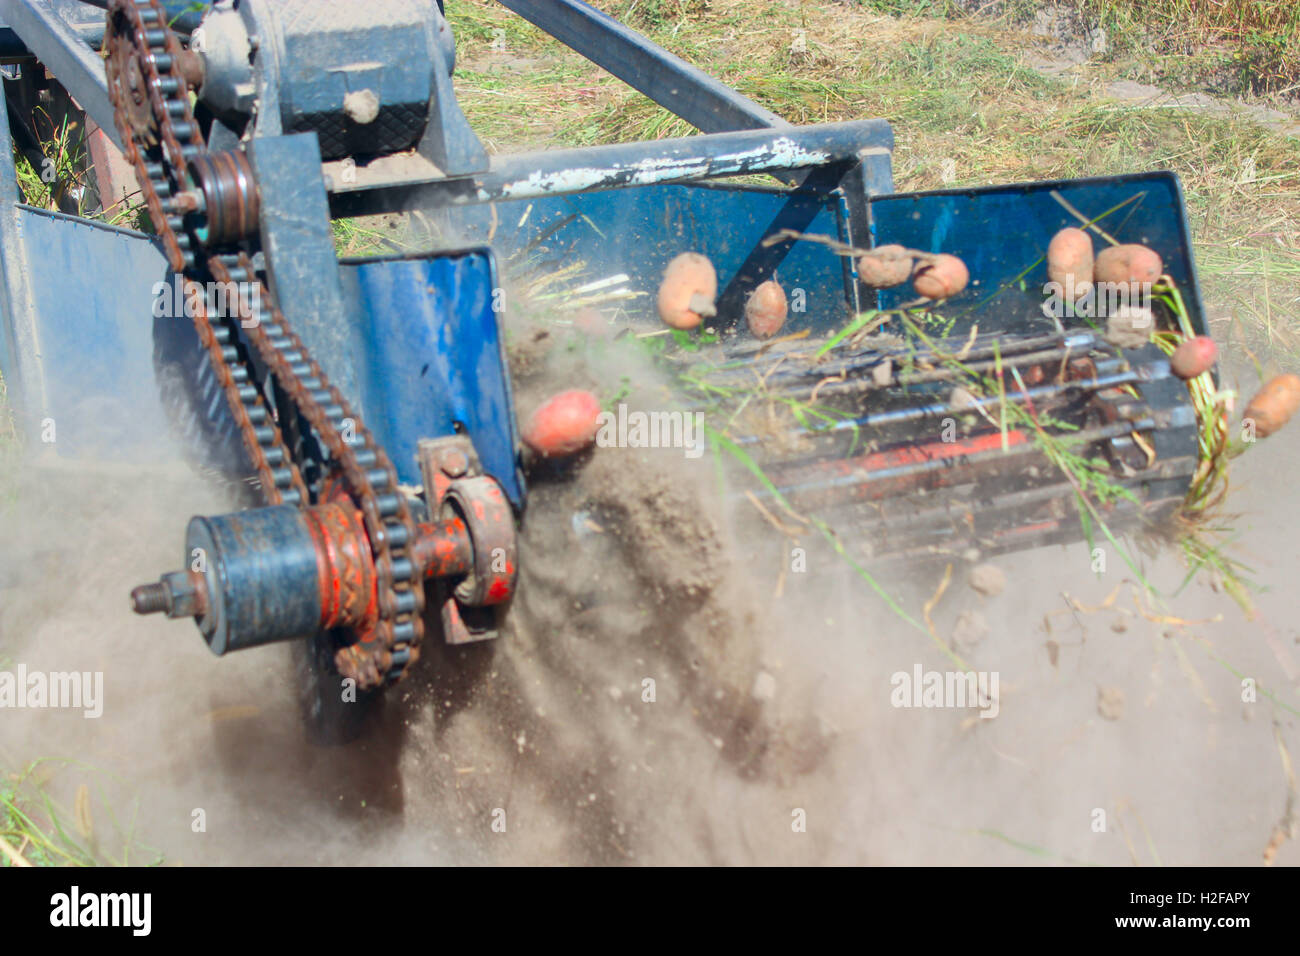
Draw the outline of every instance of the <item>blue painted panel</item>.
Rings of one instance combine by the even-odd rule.
[[[631,288],[646,294],[623,305],[631,317],[658,323],[654,297],[668,262],[682,251],[703,252],[714,263],[722,290],[791,199],[788,192],[751,187],[668,184],[545,198],[499,202],[494,207],[457,207],[447,211],[449,242],[490,243],[497,252],[506,279],[533,273],[546,274],[580,261],[584,265],[582,283],[626,272]],[[776,275],[787,289],[803,288],[808,311],[791,315],[788,330],[839,328],[848,314],[840,260],[822,244],[803,241],[794,243]],[[803,232],[837,238],[840,234],[837,202],[796,196],[794,203],[815,207],[815,215]]]
[[[36,441],[42,419],[53,418],[56,428],[55,452],[64,457],[157,462],[175,455],[177,446],[160,402],[153,358],[158,347],[172,357],[199,353],[189,318],[153,318],[155,284],[170,279],[165,260],[150,238],[74,219],[18,208],[24,263],[6,263],[7,267],[25,269],[37,344],[29,356],[4,356],[6,379],[16,383],[18,360],[39,375],[16,399],[20,420]],[[341,267],[350,326],[346,332],[364,369],[360,391],[367,423],[390,454],[403,483],[420,484],[415,447],[419,438],[452,434],[458,421],[474,442],[487,471],[500,481],[514,504],[522,504],[523,482],[515,460],[516,436],[512,401],[492,294],[497,285],[491,252],[482,249],[418,259],[376,259]],[[226,457],[240,456],[237,440],[219,441],[230,416],[219,396],[213,404],[199,400],[214,428],[202,434]]]
[[[420,484],[416,453],[419,438],[455,434],[458,424],[473,442],[485,470],[500,482],[515,507],[521,506],[525,488],[516,459],[516,428],[498,314],[493,311],[493,293],[497,286],[495,261],[489,249],[416,257],[348,260],[341,269],[346,311],[353,316],[361,353],[358,365],[367,424],[387,450],[403,483]]]
[[[963,315],[964,324],[993,318],[999,328],[1046,329],[1051,324],[1040,312],[1047,278],[1045,254],[1052,236],[1064,227],[1081,225],[1060,200],[1092,219],[1120,243],[1143,243],[1162,255],[1166,270],[1182,289],[1195,327],[1205,330],[1180,183],[1172,172],[894,195],[871,201],[876,245],[895,243],[931,252],[947,252],[962,258],[972,273],[969,289],[944,305],[943,315]],[[882,308],[894,308],[916,297],[908,284],[881,293]],[[1104,240],[1093,239],[1098,252]]]
[[[29,309],[37,341],[34,355],[7,357],[39,372],[39,379],[25,382],[18,412],[32,442],[40,442],[40,421],[51,417],[55,424],[54,452],[62,457],[151,462],[175,453],[159,401],[153,370],[153,286],[167,275],[166,261],[153,243],[142,235],[17,206],[15,213],[23,262],[7,262],[5,267],[23,269],[32,300],[14,306]]]

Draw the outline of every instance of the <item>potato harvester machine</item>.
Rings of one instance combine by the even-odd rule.
[[[579,0],[502,0],[502,4],[700,130],[685,138],[490,156],[460,109],[452,82],[456,49],[441,2],[420,0],[224,0],[206,5],[162,0],[0,0],[0,58],[8,122],[0,125],[0,250],[2,257],[0,363],[17,423],[32,448],[51,422],[58,437],[45,451],[65,458],[158,461],[182,444],[209,468],[249,478],[261,505],[189,522],[180,569],[132,592],[134,610],[192,619],[215,654],[291,639],[302,641],[323,688],[312,701],[312,720],[328,723],[340,678],[371,694],[407,673],[429,628],[453,644],[495,637],[516,582],[516,529],[527,503],[526,473],[504,351],[500,263],[523,257],[540,269],[583,260],[594,275],[618,274],[647,294],[622,305],[625,320],[655,330],[654,293],[669,259],[690,249],[717,267],[717,376],[763,381],[770,394],[816,396],[833,418],[795,424],[791,442],[734,434],[790,506],[822,509],[880,560],[1027,548],[1081,536],[1074,490],[1017,418],[1009,427],[998,403],[1021,404],[1088,458],[1104,460],[1130,496],[1106,503],[1115,527],[1165,512],[1182,498],[1197,461],[1197,422],[1186,388],[1157,346],[1116,347],[1096,321],[1043,312],[1046,244],[1059,229],[1089,220],[1119,242],[1142,243],[1159,252],[1197,333],[1204,329],[1180,186],[1171,172],[901,194],[892,189],[892,128],[881,118],[796,127]],[[916,315],[926,336],[898,318],[914,305],[911,288],[872,289],[845,250],[891,245],[961,257],[972,279],[961,294]],[[333,221],[416,211],[444,238],[420,253],[339,259]],[[756,342],[741,319],[748,294],[776,274],[797,300],[780,340]],[[41,124],[53,116],[77,117],[87,153],[76,164],[50,163]],[[899,310],[880,336],[843,341],[810,362],[793,361],[871,310]],[[954,406],[955,355],[976,374],[996,370],[1006,393]],[[108,224],[98,214],[127,193],[145,202],[144,232]],[[26,157],[58,198],[37,208],[19,186],[13,156]]]

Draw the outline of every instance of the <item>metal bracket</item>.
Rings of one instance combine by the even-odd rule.
[[[420,440],[418,454],[430,517],[463,517],[470,533],[475,571],[455,588],[447,579],[434,580],[446,643],[456,645],[494,639],[499,636],[504,610],[513,591],[517,560],[513,516],[506,498],[492,479],[484,475],[472,443],[463,435]],[[492,574],[491,567],[499,551],[507,564],[502,573]]]
[[[481,463],[472,442],[464,435],[452,435],[435,438],[424,438],[419,441],[417,454],[430,516],[435,518],[440,509],[442,501],[452,481],[465,477],[483,474]]]
[[[344,314],[342,292],[324,183],[319,173],[321,161],[315,132],[253,139],[247,147],[260,199],[259,225],[271,289],[283,313],[342,393],[350,398],[359,413],[363,413],[354,364],[355,351]]]
[[[456,97],[452,79],[452,63],[448,62],[441,45],[435,42],[431,47],[431,70],[432,102],[428,122],[417,148],[417,153],[437,165],[446,176],[459,176],[482,172],[489,168],[488,154],[467,120]],[[434,19],[443,20],[440,9]]]

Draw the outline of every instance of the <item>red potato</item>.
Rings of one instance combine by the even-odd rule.
[[[528,447],[543,457],[561,457],[574,454],[589,446],[595,439],[601,407],[595,395],[588,391],[575,389],[562,392],[551,397],[534,411],[523,433],[523,440]]]
[[[1134,244],[1109,246],[1096,256],[1094,270],[1094,282],[1128,286],[1131,292],[1138,293],[1144,283],[1148,286],[1158,281],[1163,272],[1163,263],[1159,255],[1145,246]]]
[[[886,288],[898,285],[906,281],[911,274],[913,266],[913,258],[906,248],[900,245],[892,244],[879,247],[861,256],[857,262],[859,277],[863,283],[874,288]]]
[[[1094,270],[1094,251],[1091,237],[1083,230],[1071,227],[1063,229],[1056,234],[1049,244],[1047,255],[1047,270],[1050,281],[1058,283],[1066,290],[1072,288],[1082,291],[1093,282]]]
[[[913,279],[913,286],[918,295],[934,300],[945,299],[957,294],[965,288],[969,280],[969,273],[965,264],[958,257],[947,254],[938,254],[931,259],[920,264]]]
[[[1192,379],[1209,370],[1215,363],[1217,356],[1217,346],[1209,336],[1196,336],[1182,342],[1171,355],[1170,366],[1174,374],[1183,379]]]
[[[705,256],[691,251],[677,256],[669,264],[658,292],[657,305],[662,320],[672,328],[686,330],[698,327],[704,318],[716,315],[717,276],[714,267]]]
[[[769,280],[760,284],[751,294],[746,303],[745,314],[748,325],[751,331],[757,338],[766,339],[776,334],[784,325],[788,312],[787,298],[781,286],[774,280]]]
[[[1254,421],[1255,437],[1267,437],[1281,429],[1300,408],[1300,376],[1293,374],[1283,374],[1273,378],[1252,398],[1243,413],[1243,421]]]

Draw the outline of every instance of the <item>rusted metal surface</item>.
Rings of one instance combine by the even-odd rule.
[[[423,439],[419,442],[417,453],[428,506],[431,514],[440,514],[442,500],[453,481],[467,475],[477,475],[482,473],[482,467],[472,442],[461,434],[436,438]]]
[[[316,546],[321,613],[320,629],[351,628],[361,633],[370,633],[378,619],[377,578],[361,514],[348,503],[329,504],[305,510],[304,516]]]
[[[445,518],[458,516],[465,521],[472,541],[473,567],[455,590],[455,596],[463,604],[475,607],[484,607],[505,603],[513,593],[517,567],[517,549],[513,513],[499,485],[488,476],[477,476],[455,480],[442,501],[442,513]]]
[[[415,524],[388,457],[285,320],[245,251],[229,255],[203,254],[202,265],[220,284],[252,283],[257,285],[256,305],[239,296],[237,321],[291,403],[311,426],[361,513],[377,576],[378,622],[341,650],[335,660],[341,674],[369,689],[399,678],[417,657],[423,630],[424,587],[408,554],[416,536]],[[173,196],[194,179],[189,164],[205,157],[204,141],[190,107],[183,52],[158,0],[145,3],[111,0],[106,34],[109,86],[117,123],[173,270],[198,275],[199,251],[195,239],[201,235],[180,213]],[[268,503],[284,502],[306,507],[310,502],[298,470],[237,353],[227,323],[224,338],[200,309],[193,320],[223,385]],[[239,162],[214,164],[219,181],[231,185],[236,207],[218,231],[220,237],[239,231],[256,190],[238,188]],[[219,202],[219,216],[232,212]]]
[[[211,603],[206,576],[203,572],[191,570],[188,574],[193,593],[192,606],[193,616],[201,617],[207,614]]]
[[[513,511],[498,482],[484,474],[471,441],[458,435],[420,441],[418,455],[430,513],[439,516],[440,536],[435,539],[422,535],[417,541],[417,554],[432,548],[438,551],[434,562],[426,567],[450,567],[452,560],[463,579],[453,588],[443,579],[436,582],[445,640],[453,645],[495,638],[498,634],[499,611],[512,597],[517,573],[517,543]],[[429,569],[426,576],[439,577]]]
[[[159,582],[138,586],[131,593],[132,609],[138,614],[165,613],[169,618],[190,617],[203,617],[212,605],[205,573],[191,570],[164,574]]]
[[[458,517],[417,524],[417,536],[412,551],[412,559],[424,578],[443,578],[460,576],[469,572],[474,567],[473,547],[466,523]]]
[[[257,232],[259,211],[258,195],[248,158],[242,151],[220,151],[205,153],[192,161],[191,168],[196,182],[202,192],[207,229],[207,241],[212,244],[238,241]],[[178,200],[188,194],[179,193]]]

